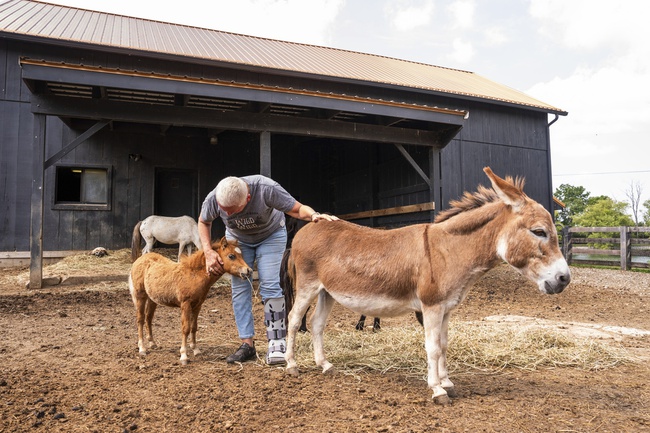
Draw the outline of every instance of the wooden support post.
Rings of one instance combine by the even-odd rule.
[[[269,131],[264,131],[260,133],[260,174],[265,175],[263,176],[271,177],[271,135]]]
[[[431,221],[434,220],[436,212],[442,211],[441,184],[441,160],[440,149],[432,147],[429,150],[429,177],[430,201],[434,203],[434,208],[431,212]]]
[[[622,270],[629,270],[631,267],[631,241],[628,229],[628,227],[622,226],[618,229],[620,229],[620,266]]]
[[[43,268],[43,222],[44,200],[44,173],[46,116],[41,114],[34,114],[33,137],[32,145],[33,153],[32,181],[31,198],[30,237],[30,289],[40,289],[42,286]]]
[[[562,231],[563,237],[563,253],[566,260],[569,265],[571,265],[572,259],[572,239],[571,234],[570,227],[563,227]]]

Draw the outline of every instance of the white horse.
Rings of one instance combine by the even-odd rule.
[[[199,251],[203,248],[199,236],[197,223],[191,216],[171,217],[152,215],[142,221],[138,222],[134,228],[132,238],[132,261],[134,261],[143,254],[150,252],[153,248],[155,241],[165,244],[179,244],[178,261],[180,261],[181,255],[186,248],[189,256],[192,251],[192,244],[194,244]],[[145,247],[141,251],[141,245],[143,237],[146,243]]]

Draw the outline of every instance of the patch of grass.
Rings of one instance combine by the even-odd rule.
[[[84,273],[84,271],[91,271],[94,273],[100,273],[104,272],[110,274],[128,273],[131,266],[131,253],[129,249],[121,249],[114,251],[109,251],[108,255],[102,257],[98,257],[90,254],[79,254],[66,257],[55,263],[44,267],[44,275],[66,275],[72,272],[78,273]]]
[[[634,362],[633,357],[621,349],[602,344],[594,340],[572,338],[551,329],[525,329],[515,326],[506,329],[479,322],[461,322],[451,324],[449,334],[448,367],[452,375],[479,373],[493,373],[512,368],[530,370],[565,367],[591,371],[609,368],[626,363]],[[326,330],[324,338],[325,350],[329,361],[340,371],[350,374],[357,374],[364,371],[393,372],[419,378],[426,378],[427,372],[423,330],[416,325],[402,327],[384,328],[378,333],[360,333],[355,330]],[[297,339],[297,360],[301,368],[315,368],[310,334],[300,334]]]

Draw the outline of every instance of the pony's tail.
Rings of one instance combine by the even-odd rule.
[[[141,255],[141,247],[142,237],[140,232],[140,228],[142,221],[140,221],[135,225],[132,236],[131,252],[132,262],[135,262]]]
[[[285,300],[285,307],[287,315],[291,310],[293,306],[295,298],[294,290],[295,267],[293,261],[291,258],[291,249],[289,248],[285,250],[282,258],[280,272],[280,285],[282,289]]]

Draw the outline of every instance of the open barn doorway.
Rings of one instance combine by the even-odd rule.
[[[196,170],[168,168],[156,168],[155,173],[154,202],[154,213],[157,215],[174,217],[188,215],[197,220],[199,211],[198,196],[198,176]]]

